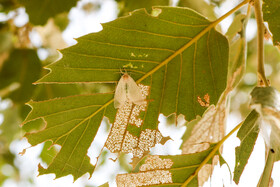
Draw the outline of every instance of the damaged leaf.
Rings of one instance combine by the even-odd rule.
[[[176,186],[198,186],[198,181],[197,174],[203,164],[207,163],[212,164],[212,157],[209,158],[210,153],[213,157],[214,155],[219,155],[216,145],[212,144],[208,149],[199,153],[187,154],[171,156],[166,156],[156,155],[148,156],[144,157],[139,165],[139,170],[129,174],[118,174],[116,180],[119,187],[128,186],[134,187],[139,186]],[[223,159],[219,162],[224,163]]]
[[[245,33],[246,17],[245,15],[237,15],[234,21],[228,30],[227,34],[230,42],[230,55],[229,64],[228,79],[227,86],[216,106],[213,105],[208,108],[202,117],[198,117],[194,120],[186,124],[187,129],[183,137],[183,142],[181,146],[182,153],[185,154],[200,152],[207,149],[211,143],[215,143],[221,140],[224,136],[224,127],[227,113],[227,109],[226,105],[227,101],[227,96],[236,86],[238,84],[244,73],[245,68],[246,52],[246,39],[244,33]],[[208,178],[211,174],[214,167],[214,165],[206,167],[200,171],[199,185],[201,186]]]
[[[202,115],[208,105],[216,104],[226,85],[226,81],[228,57],[228,44],[227,39],[213,28],[214,24],[190,9],[169,7],[155,7],[156,13],[150,14],[143,9],[135,11],[130,15],[102,25],[104,29],[97,33],[89,34],[77,39],[78,43],[61,51],[63,58],[47,67],[52,71],[36,83],[69,83],[73,84],[86,83],[117,83],[121,76],[120,69],[124,68],[140,87],[147,100],[147,106],[133,105],[129,103],[117,111],[113,105],[113,93],[79,95],[59,98],[37,102],[29,102],[32,110],[23,124],[28,124],[41,119],[45,120],[45,128],[38,132],[25,134],[32,146],[49,140],[62,147],[48,168],[39,168],[39,174],[55,173],[57,177],[73,174],[75,180],[87,172],[91,174],[95,170],[87,155],[87,151],[95,136],[103,118],[107,117],[113,125],[105,146],[114,153],[122,152],[133,153],[134,157],[141,158],[156,143],[164,143],[167,139],[162,136],[158,129],[158,118],[161,113],[167,116],[173,113],[177,115],[183,114],[187,120],[192,120],[198,115]],[[206,106],[201,106],[198,97],[204,102]]]

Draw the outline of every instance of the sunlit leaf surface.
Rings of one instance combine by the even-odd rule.
[[[51,71],[48,75],[39,80],[38,83],[117,83],[121,76],[120,69],[124,68],[139,85],[143,93],[147,98],[147,106],[140,106],[129,103],[117,111],[113,106],[114,93],[94,94],[96,93],[66,97],[37,102],[32,101],[28,104],[33,108],[24,123],[34,122],[43,118],[47,126],[42,131],[25,135],[33,146],[49,139],[62,147],[47,169],[40,167],[39,174],[55,173],[57,177],[73,174],[75,180],[88,171],[91,175],[94,169],[87,155],[87,151],[96,134],[102,120],[106,115],[113,125],[105,146],[112,152],[122,152],[133,153],[134,157],[140,158],[156,143],[164,143],[166,140],[158,130],[158,117],[161,112],[167,116],[172,113],[183,114],[187,120],[192,120],[198,115],[202,115],[209,105],[216,104],[226,85],[228,57],[228,43],[226,38],[213,29],[210,22],[192,10],[181,8],[156,7],[150,14],[143,9],[133,12],[133,14],[102,25],[103,29],[101,32],[87,35],[77,39],[78,44],[61,51],[63,55],[62,59],[48,66]]]

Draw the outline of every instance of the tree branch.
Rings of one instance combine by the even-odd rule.
[[[268,82],[265,75],[264,64],[264,33],[263,20],[261,6],[261,0],[254,0],[254,4],[255,16],[257,24],[257,35],[258,45],[257,49],[258,61],[258,75],[260,79],[265,86],[269,86]]]

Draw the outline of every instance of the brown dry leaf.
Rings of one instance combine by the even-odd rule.
[[[39,26],[35,27],[35,29],[39,34],[41,37],[41,38],[43,45],[53,49],[62,49],[67,47],[67,45],[64,40],[63,40],[61,31],[59,30],[58,26],[56,26],[53,19],[49,19],[46,25],[44,26]]]

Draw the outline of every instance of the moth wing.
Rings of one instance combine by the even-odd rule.
[[[116,108],[120,108],[123,104],[124,106],[124,104],[126,100],[126,87],[127,81],[122,77],[119,81],[117,85],[114,97],[114,107]]]
[[[144,103],[145,103],[145,99],[142,94],[141,91],[141,90],[134,80],[129,76],[127,83],[127,96],[129,100],[135,104],[140,105]]]

